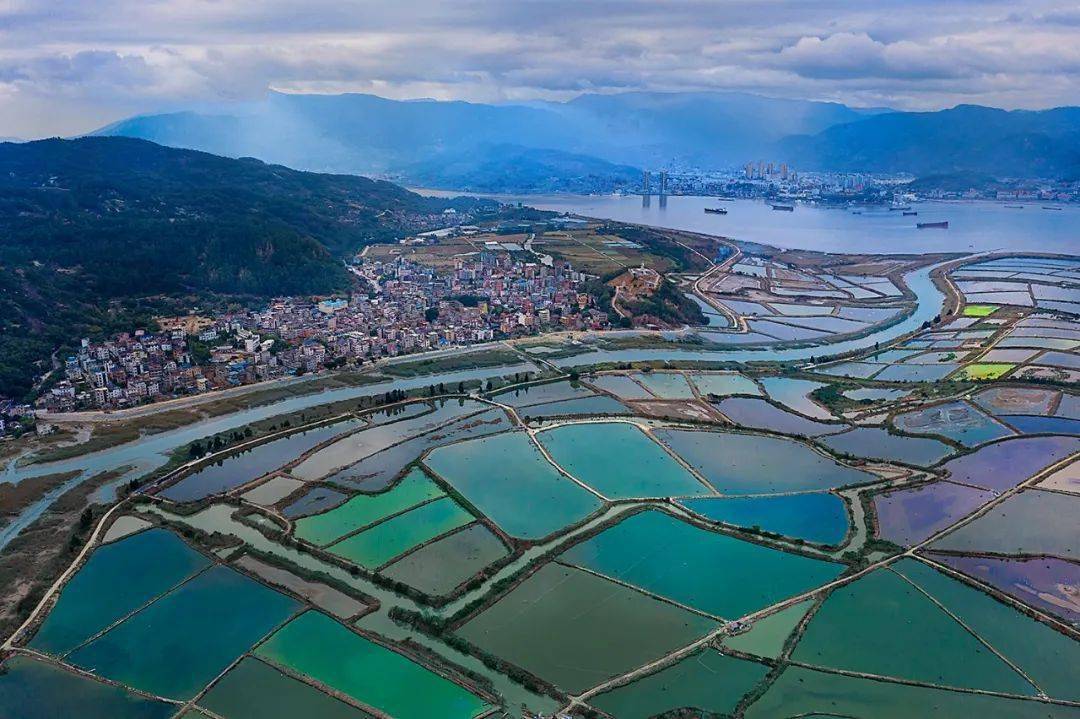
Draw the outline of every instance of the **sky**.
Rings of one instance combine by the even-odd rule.
[[[256,101],[270,91],[306,93],[366,92],[397,99],[428,98],[494,102],[567,99],[588,92],[738,90],[778,97],[839,101],[853,106],[924,110],[969,103],[1033,109],[1080,103],[1080,2],[937,0],[830,2],[631,0],[399,0],[372,2],[333,0],[0,0],[0,136],[32,138],[83,133],[130,115]]]

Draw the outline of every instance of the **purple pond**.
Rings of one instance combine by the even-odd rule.
[[[924,541],[935,533],[975,510],[994,496],[992,492],[959,485],[944,481],[940,481],[928,485],[881,494],[874,498],[879,534],[882,538],[905,546],[909,546]]]

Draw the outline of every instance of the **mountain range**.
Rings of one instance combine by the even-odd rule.
[[[376,175],[407,184],[482,191],[605,191],[636,186],[640,168],[735,168],[750,160],[769,159],[807,170],[934,174],[966,172],[1003,176],[1069,178],[1080,176],[1080,107],[1037,111],[1008,111],[969,105],[933,112],[899,112],[881,108],[859,109],[835,103],[780,99],[728,92],[666,93],[631,92],[611,95],[587,94],[567,102],[488,104],[433,100],[399,101],[364,94],[314,95],[271,93],[262,101],[241,106],[133,117],[98,130],[95,134],[127,136],[234,157],[249,156],[305,170]]]

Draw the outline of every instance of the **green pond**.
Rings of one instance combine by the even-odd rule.
[[[1080,514],[1080,496],[1030,489],[1010,497],[981,516],[934,543],[933,548],[963,552],[983,552],[1018,555],[1047,555],[1076,560],[1080,558],[1080,544],[1077,540],[1077,518]]]
[[[398,719],[466,718],[475,716],[488,706],[483,700],[460,686],[401,655],[363,637],[322,614],[307,612],[283,627],[255,651],[258,656],[307,676],[370,707]]]
[[[482,649],[526,670],[569,692],[580,692],[656,659],[703,636],[716,626],[716,622],[579,569],[558,564],[546,564],[493,605],[461,627],[457,633]]]
[[[404,556],[383,569],[381,573],[388,578],[402,582],[432,596],[440,596],[450,592],[489,565],[507,555],[508,550],[499,537],[481,523],[475,524],[426,545]]]
[[[833,591],[810,621],[792,656],[793,660],[812,665],[892,677],[944,686],[980,689],[1017,694],[1033,694],[1034,690],[1024,679],[921,592],[891,570],[879,569]]]
[[[475,517],[449,497],[442,497],[381,522],[372,527],[328,547],[329,551],[350,561],[372,569],[380,566],[413,547],[474,521]]]
[[[840,464],[803,444],[792,440],[748,434],[670,429],[658,429],[653,434],[696,470],[720,492],[730,494],[763,494],[828,489],[873,481],[877,478],[868,472]]]
[[[1077,672],[1080,667],[1080,644],[1048,626],[1000,602],[983,592],[912,559],[903,559],[892,567],[928,592],[973,631],[1024,672],[1050,697],[1080,702],[1080,683]]]
[[[762,680],[768,672],[768,666],[727,656],[713,649],[705,649],[657,672],[595,697],[589,703],[618,719],[647,719],[679,708],[689,708],[724,716],[731,714],[741,698]]]
[[[4,663],[0,672],[0,717],[7,719],[65,719],[71,717],[82,719],[165,719],[174,715],[177,709],[176,705],[144,698],[118,687],[93,680],[50,664],[23,656],[13,656]]]
[[[976,717],[983,719],[1075,719],[1080,716],[1080,707],[1051,706],[1044,703],[902,684],[822,672],[790,665],[760,698],[751,705],[745,715],[747,719],[775,719],[779,717],[801,717],[820,716],[868,719],[950,719]]]
[[[190,699],[233,661],[301,606],[298,602],[228,568],[215,566],[142,610],[97,639],[72,653],[69,658],[72,663],[103,676],[160,696],[181,699]]]
[[[609,498],[616,499],[644,497],[660,497],[713,494],[711,490],[698,480],[661,447],[633,424],[616,422],[567,425],[537,434],[537,438],[560,467]]]
[[[780,656],[787,640],[813,605],[815,599],[808,599],[788,607],[776,613],[755,621],[746,632],[724,638],[724,645],[738,651],[763,657],[776,658]]]
[[[690,499],[680,501],[686,508],[709,519],[736,526],[749,528],[756,527],[766,531],[825,545],[838,545],[845,539],[849,526],[849,519],[844,501],[838,496],[828,493],[807,493],[803,494],[756,497],[733,497]]]
[[[844,566],[770,548],[719,533],[701,529],[662,512],[649,510],[634,515],[564,553],[561,560],[599,573],[718,617],[735,619],[830,581],[843,572]]]
[[[294,532],[298,538],[323,546],[339,537],[409,508],[417,504],[443,495],[443,491],[421,470],[414,469],[392,488],[375,495],[357,495],[343,504],[325,513],[309,516],[296,521]]]
[[[321,719],[368,719],[372,716],[303,682],[288,676],[258,659],[246,657],[232,669],[199,701],[200,705],[226,719],[305,719],[312,716]]]
[[[559,473],[545,458],[524,432],[509,432],[437,448],[428,455],[425,461],[430,468],[452,485],[471,503],[512,537],[538,539],[552,534],[582,520],[602,506],[601,500]]]
[[[58,600],[30,643],[34,649],[51,654],[64,654],[107,627],[210,564],[208,559],[188,546],[176,535],[166,529],[150,529],[95,549],[85,564],[65,586]]]

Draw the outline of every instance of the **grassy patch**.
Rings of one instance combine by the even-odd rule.
[[[953,379],[964,380],[991,380],[1000,378],[1012,370],[1017,365],[1010,363],[972,363],[960,369],[953,377]]]
[[[963,313],[964,316],[973,317],[985,317],[991,315],[1001,307],[999,305],[985,304],[973,304],[965,306]]]

